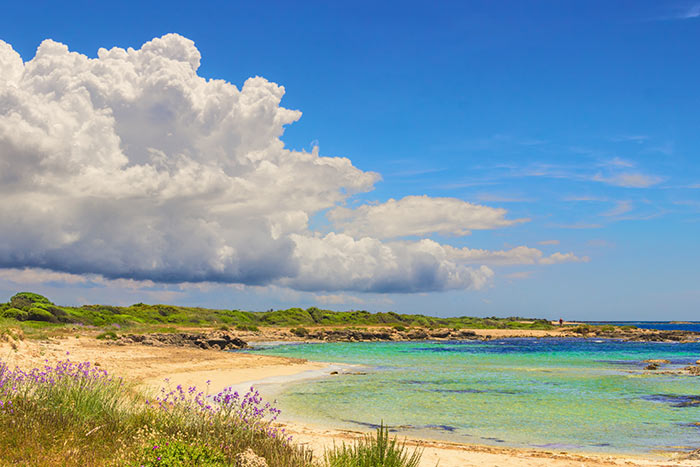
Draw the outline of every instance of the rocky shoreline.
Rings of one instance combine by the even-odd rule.
[[[212,332],[192,333],[179,332],[181,333],[155,333],[138,335],[136,334],[129,334],[120,336],[113,342],[118,345],[135,344],[155,346],[195,347],[207,350],[236,350],[248,347],[247,343],[229,332],[221,331],[216,331]]]
[[[545,338],[596,338],[619,339],[626,341],[651,342],[676,342],[681,343],[700,342],[700,333],[689,331],[633,329],[585,329],[582,333],[580,328],[567,328],[544,331],[485,329],[447,329],[411,328],[407,329],[378,327],[376,328],[314,328],[310,329],[298,328],[268,328],[257,331],[239,331],[225,330],[190,332],[135,334],[126,334],[119,336],[111,342],[118,345],[136,344],[154,346],[193,347],[210,350],[237,350],[247,348],[250,342],[277,341],[308,342],[361,342],[394,341],[452,340],[490,340],[502,338],[528,337]]]

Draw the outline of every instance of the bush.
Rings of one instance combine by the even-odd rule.
[[[54,322],[58,322],[55,316],[45,309],[35,307],[29,309],[28,314],[27,320],[35,321]]]
[[[294,328],[290,329],[290,332],[298,337],[302,338],[308,336],[309,332],[306,328],[300,327],[296,328]]]
[[[15,308],[9,308],[2,313],[2,317],[7,318],[15,319],[19,321],[23,321],[28,319],[28,313],[22,310]]]
[[[409,453],[404,443],[399,445],[396,437],[390,439],[387,427],[381,424],[376,433],[376,438],[369,434],[352,446],[343,445],[325,453],[325,459],[327,467],[418,467],[422,456],[422,450],[417,449]]]
[[[64,465],[69,466],[100,465],[196,466],[237,465],[237,455],[249,449],[265,459],[270,466],[305,467],[312,465],[311,453],[303,447],[293,445],[284,430],[272,425],[279,412],[252,390],[243,395],[227,390],[210,397],[193,387],[185,389],[179,386],[169,392],[164,387],[157,397],[147,399],[132,386],[87,362],[79,364],[64,360],[53,367],[48,365],[26,371],[17,368],[12,370],[0,361],[0,426],[10,428],[0,430],[0,464],[5,465]]]
[[[16,308],[21,309],[27,311],[31,308],[36,304],[49,305],[53,305],[51,301],[47,298],[41,295],[33,293],[27,292],[20,292],[11,297],[10,302],[10,306]]]
[[[237,330],[244,331],[255,332],[259,332],[260,330],[257,326],[253,325],[238,324],[236,327]]]
[[[591,326],[587,324],[581,324],[571,329],[571,331],[582,335],[590,333],[593,330]]]
[[[187,443],[177,439],[172,439],[167,441],[156,441],[152,446],[148,445],[143,450],[143,456],[139,465],[146,467],[157,467],[202,466],[204,467],[226,465],[227,463],[225,457],[221,452],[208,447],[192,443]]]
[[[401,325],[395,325],[394,324],[393,329],[400,332],[404,332],[408,329],[405,326]]]
[[[114,340],[118,338],[117,334],[113,331],[109,331],[98,334],[95,339],[104,340]]]

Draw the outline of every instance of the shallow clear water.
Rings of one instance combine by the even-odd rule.
[[[298,357],[312,360],[366,365],[366,374],[332,376],[287,384],[276,396],[285,417],[332,426],[366,427],[383,421],[405,434],[474,443],[605,452],[643,453],[700,446],[700,406],[700,377],[643,373],[643,360],[665,358],[672,362],[667,368],[683,367],[700,359],[700,344],[634,343],[611,340],[557,339],[505,339],[495,341],[370,343],[334,343],[283,345],[257,350],[266,354]]]

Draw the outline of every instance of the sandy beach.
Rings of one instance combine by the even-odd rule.
[[[14,366],[28,368],[67,358],[76,361],[90,361],[112,373],[139,384],[144,390],[154,391],[162,387],[166,378],[174,385],[205,387],[209,380],[209,392],[216,392],[228,386],[293,375],[312,370],[318,371],[328,367],[329,363],[313,362],[298,359],[250,354],[239,352],[234,353],[190,348],[158,347],[138,345],[116,345],[87,337],[67,337],[42,341],[16,341],[14,350],[9,343],[0,344],[0,360]],[[460,467],[469,466],[530,466],[609,466],[613,465],[642,466],[696,466],[698,461],[669,459],[662,462],[641,457],[596,455],[460,444],[430,440],[408,439],[408,444],[424,447],[422,466]],[[349,442],[363,435],[362,431],[330,429],[287,422],[287,428],[297,442],[311,447],[317,455],[322,455],[324,449],[336,443]]]

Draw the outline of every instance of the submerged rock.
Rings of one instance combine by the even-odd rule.
[[[643,363],[656,364],[656,365],[663,364],[667,364],[672,363],[668,360],[664,359],[646,359],[648,360],[644,360]]]

